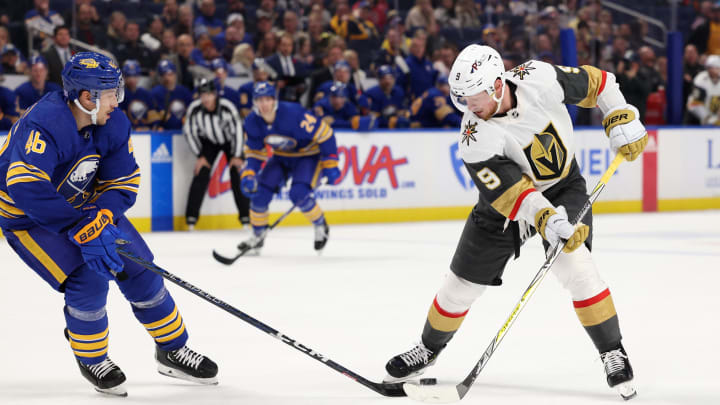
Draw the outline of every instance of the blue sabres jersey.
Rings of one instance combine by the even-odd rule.
[[[387,128],[406,127],[408,124],[406,118],[408,114],[407,109],[407,101],[404,92],[400,86],[396,84],[391,90],[390,94],[386,94],[379,85],[368,89],[365,94],[369,101],[371,113],[378,117],[378,126],[381,128]],[[404,124],[398,124],[398,121],[404,122]]]
[[[61,92],[50,92],[27,110],[11,129],[5,142],[0,149],[0,227],[7,230],[23,230],[37,225],[56,233],[65,232],[84,216],[78,209],[89,202],[110,210],[117,219],[134,203],[140,183],[140,172],[134,158],[132,144],[130,140],[130,121],[120,109],[115,109],[104,126],[91,125],[79,131],[74,118]]]
[[[223,87],[219,89],[218,94],[219,96],[227,99],[232,102],[235,106],[239,108],[239,103],[240,103],[238,91],[235,90],[230,87],[226,86],[223,86]]]
[[[411,127],[418,127],[429,128],[438,127],[459,127],[462,120],[461,116],[457,113],[449,103],[448,99],[437,87],[432,87],[424,93],[411,104]]]
[[[8,130],[12,125],[11,118],[16,118],[19,114],[17,110],[16,95],[13,91],[7,88],[0,86],[0,130]]]
[[[329,124],[334,128],[357,129],[360,116],[356,107],[348,100],[346,100],[342,108],[338,110],[333,109],[329,99],[329,97],[325,97],[316,103],[313,109],[314,114],[325,122]]]
[[[243,117],[249,115],[252,109],[252,97],[254,82],[250,81],[240,86],[238,90],[239,103],[238,104],[238,109]]]
[[[316,102],[330,94],[330,90],[335,82],[332,80],[322,83],[317,89],[314,98]],[[346,83],[348,98],[353,104],[358,105],[358,93],[357,89],[352,82]]]
[[[334,156],[335,160],[337,153],[335,139],[331,127],[303,108],[300,104],[291,102],[278,102],[275,121],[270,125],[255,111],[251,112],[245,120],[244,127],[247,134],[247,139],[245,153],[248,160],[248,168],[257,172],[262,162],[267,159],[266,144],[271,147],[274,155],[290,158],[315,155],[319,154],[323,157]]]
[[[130,120],[133,128],[154,125],[161,118],[155,105],[155,102],[148,90],[138,87],[133,91],[126,87],[124,99],[119,107],[124,111]]]
[[[33,87],[31,82],[27,81],[15,89],[18,100],[18,107],[22,110],[26,109],[36,102],[46,94],[52,91],[62,91],[62,87],[56,83],[48,81],[45,82],[44,88],[40,91]]]
[[[161,115],[159,125],[165,129],[182,129],[185,113],[189,104],[193,101],[192,92],[182,85],[178,84],[170,93],[164,86],[160,85],[155,86],[151,92],[152,97],[157,109]]]

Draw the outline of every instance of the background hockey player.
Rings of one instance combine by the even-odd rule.
[[[448,81],[446,76],[439,75],[435,85],[423,93],[419,98],[415,99],[411,105],[411,127],[420,128],[457,127],[461,124],[461,117],[452,106],[449,96],[449,88]]]
[[[693,80],[693,88],[687,101],[688,120],[690,124],[711,125],[720,125],[720,55],[709,55],[705,63],[706,70],[699,73]]]
[[[330,89],[328,95],[316,103],[313,110],[316,116],[335,129],[353,129],[363,131],[367,131],[373,129],[375,124],[375,118],[372,116],[361,116],[356,106],[349,100],[347,86],[341,82],[336,82]]]
[[[364,95],[370,103],[370,114],[377,118],[379,128],[407,128],[409,125],[409,112],[407,106],[407,101],[404,90],[396,83],[395,72],[391,66],[387,65],[383,65],[378,68],[378,74],[379,84],[367,90]]]
[[[118,238],[127,241],[126,249],[146,260],[154,259],[151,251],[124,214],[134,204],[140,184],[140,171],[134,157],[130,135],[130,122],[118,106],[123,97],[123,82],[120,70],[106,56],[84,51],[73,56],[66,64],[62,74],[64,92],[51,92],[31,107],[13,127],[0,151],[0,226],[9,244],[22,260],[58,292],[64,293],[65,305],[66,334],[82,374],[101,392],[114,395],[128,395],[122,385],[125,380],[124,372],[108,357],[109,331],[106,304],[109,280],[116,281],[120,290],[131,305],[134,315],[156,342],[156,357],[160,374],[205,384],[216,383],[217,366],[214,362],[185,346],[188,336],[184,322],[172,297],[166,289],[160,276],[120,257],[116,251]]]
[[[30,68],[30,80],[22,84],[15,89],[17,96],[17,101],[20,112],[22,113],[44,95],[52,91],[58,91],[63,89],[57,84],[47,80],[48,74],[47,61],[41,56],[36,56],[31,59]]]
[[[183,125],[183,121],[187,108],[192,101],[192,92],[186,87],[178,83],[177,70],[176,66],[168,60],[163,60],[158,65],[157,72],[160,77],[161,84],[156,85],[151,91],[153,99],[161,117],[157,124],[158,129],[181,129]]]
[[[139,82],[141,74],[141,65],[135,60],[129,59],[123,63],[122,71],[125,82],[125,90],[124,99],[119,107],[124,111],[130,120],[134,130],[149,130],[161,118],[155,107],[155,103],[149,91],[144,88],[139,86]]]
[[[529,234],[540,233],[546,250],[562,242],[564,251],[551,269],[570,294],[577,316],[599,352],[605,367],[608,383],[627,399],[636,394],[632,386],[633,372],[622,344],[618,318],[608,286],[601,278],[590,254],[592,218],[590,211],[576,227],[568,221],[577,215],[587,199],[586,185],[574,157],[573,127],[564,104],[574,104],[588,108],[599,106],[605,117],[603,122],[612,149],[623,154],[628,161],[636,159],[645,147],[648,138],[635,107],[626,103],[613,74],[588,66],[562,67],[531,60],[505,73],[501,56],[491,47],[471,45],[462,51],[453,64],[449,79],[454,104],[464,113],[459,140],[461,156],[480,193],[480,199],[469,216],[450,266],[451,270],[432,303],[422,334],[421,342],[410,350],[392,358],[386,365],[389,380],[405,379],[418,374],[434,362],[458,329],[474,300],[490,286],[501,286],[503,270],[510,258],[518,256],[521,244]]]
[[[313,197],[312,192],[322,177],[326,177],[329,184],[334,184],[340,176],[336,143],[332,128],[296,103],[278,101],[275,87],[266,82],[260,82],[255,85],[253,96],[254,110],[245,120],[245,130],[247,134],[246,165],[241,175],[242,190],[251,200],[250,217],[255,235],[240,248],[255,247],[254,252],[258,253],[264,242],[259,237],[269,223],[269,205],[274,195],[289,178],[293,180],[288,194],[291,200],[314,226],[315,235],[314,244],[315,251],[323,249],[327,241],[329,230],[323,212]],[[267,144],[273,149],[273,155],[268,161],[266,149]],[[267,160],[265,166],[260,170],[262,162]]]
[[[190,104],[184,125],[183,131],[191,150],[197,157],[193,172],[194,176],[190,187],[186,212],[186,223],[191,230],[198,221],[200,209],[210,181],[211,169],[218,155],[223,152],[227,159],[233,195],[239,214],[239,220],[244,225],[249,225],[249,199],[242,194],[240,187],[240,172],[244,163],[242,158],[244,142],[242,121],[233,102],[219,95],[215,79],[201,79],[197,89],[199,97]]]

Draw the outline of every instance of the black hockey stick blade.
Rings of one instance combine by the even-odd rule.
[[[252,248],[244,248],[242,249],[238,248],[238,252],[235,256],[231,257],[227,257],[220,254],[215,250],[213,250],[212,254],[215,260],[223,264],[227,265],[231,265],[241,257],[247,253]]]
[[[404,383],[379,383],[371,381],[350,370],[303,344],[245,313],[216,297],[208,293],[151,262],[145,260],[119,246],[116,251],[121,255],[145,268],[161,276],[165,279],[197,296],[262,331],[292,348],[304,354],[380,394],[389,397],[398,397],[407,396],[403,388]]]

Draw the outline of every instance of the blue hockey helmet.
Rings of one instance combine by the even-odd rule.
[[[225,71],[229,71],[229,67],[227,62],[222,58],[219,57],[214,59],[211,62],[211,67],[213,71],[215,71],[219,69],[224,69]]]
[[[377,74],[378,78],[378,79],[382,79],[385,75],[390,75],[394,76],[394,72],[392,67],[389,65],[383,65],[378,68]]]
[[[122,68],[122,72],[125,77],[140,76],[141,74],[141,69],[140,65],[138,61],[133,59],[129,59],[124,62]]]
[[[277,98],[277,92],[275,86],[274,86],[268,82],[259,82],[254,85],[253,90],[253,101],[261,97],[267,96]]]
[[[68,100],[74,102],[79,109],[92,117],[92,124],[96,124],[97,114],[99,110],[101,91],[115,89],[118,103],[122,102],[124,98],[124,83],[121,71],[109,57],[95,52],[81,52],[72,56],[65,65],[62,71],[62,78],[64,94]],[[82,91],[88,91],[91,96],[91,100],[95,102],[96,108],[91,111],[86,110],[80,103],[78,99]]]
[[[347,86],[343,83],[339,81],[335,81],[331,87],[329,92],[330,96],[339,97],[343,97],[347,98],[348,96],[348,91]]]
[[[164,60],[160,61],[157,67],[157,71],[161,76],[166,74],[167,73],[171,72],[176,73],[177,71],[175,64],[168,60]]]

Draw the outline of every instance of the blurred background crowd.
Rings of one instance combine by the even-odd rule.
[[[507,70],[531,58],[562,65],[565,61],[560,36],[565,29],[574,30],[577,64],[590,64],[615,73],[627,100],[638,107],[646,124],[665,124],[667,65],[665,35],[671,23],[684,35],[683,86],[684,121],[688,124],[715,124],[720,106],[720,87],[713,93],[720,71],[720,37],[720,1],[672,0],[269,0],[195,0],[183,2],[176,0],[42,0],[24,1],[0,0],[0,67],[6,79],[12,75],[27,75],[19,85],[0,84],[0,120],[0,130],[9,128],[15,119],[45,93],[61,87],[60,73],[65,61],[78,50],[100,49],[111,54],[122,68],[126,79],[126,99],[122,106],[137,129],[180,129],[186,109],[194,97],[194,88],[201,78],[215,78],[220,95],[234,102],[243,116],[252,109],[252,82],[267,79],[277,84],[280,99],[299,102],[337,128],[369,129],[381,128],[449,127],[458,125],[461,118],[448,99],[447,75],[458,51],[472,42],[496,47],[505,60]],[[598,125],[602,118],[590,109],[576,115],[576,125]]]

